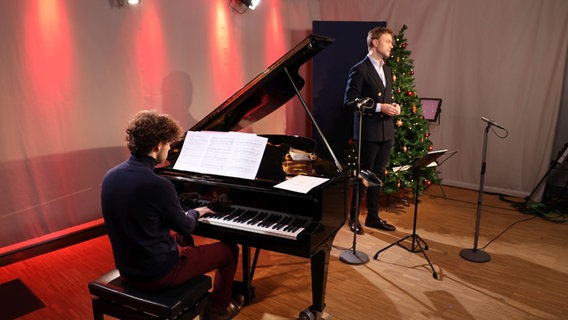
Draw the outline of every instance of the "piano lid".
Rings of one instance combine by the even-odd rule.
[[[190,129],[192,131],[237,131],[254,123],[273,112],[292,98],[296,93],[296,89],[301,89],[305,82],[298,74],[299,68],[328,45],[332,43],[333,39],[319,35],[311,34],[233,95]],[[296,88],[291,82],[292,77]]]

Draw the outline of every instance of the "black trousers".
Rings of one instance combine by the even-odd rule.
[[[360,160],[361,170],[368,170],[374,173],[381,181],[385,177],[384,173],[389,160],[392,147],[394,143],[393,139],[381,142],[371,142],[363,140],[361,143],[361,158]],[[362,183],[359,183],[359,198],[355,200],[355,189],[358,185],[354,182],[351,202],[350,219],[355,220],[357,200],[359,205],[359,209],[365,191],[367,195],[366,201],[367,211],[367,219],[373,220],[378,220],[380,187],[372,187],[365,190],[365,187]]]

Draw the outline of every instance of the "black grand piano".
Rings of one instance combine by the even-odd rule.
[[[174,166],[184,141],[173,144],[168,157],[168,164],[156,170],[161,175],[171,180],[175,185],[183,205],[194,206],[212,203],[222,198],[231,205],[221,208],[214,217],[204,217],[195,231],[196,235],[242,244],[243,278],[236,289],[243,293],[247,302],[255,297],[255,288],[251,285],[260,249],[269,250],[310,259],[311,271],[312,305],[300,312],[300,319],[321,319],[325,305],[325,295],[330,251],[336,234],[345,221],[347,212],[348,175],[335,157],[305,103],[299,91],[305,82],[297,72],[301,66],[333,41],[329,38],[311,34],[189,130],[194,131],[237,131],[248,126],[274,111],[296,95],[301,101],[306,111],[329,151],[328,158],[316,156],[297,165],[289,159],[289,150],[300,150],[309,154],[315,147],[315,142],[307,137],[267,134],[268,141],[257,176],[254,180],[220,176],[176,170]],[[305,194],[276,188],[274,186],[295,174],[305,174],[329,179]],[[185,203],[187,194],[200,195],[197,199]],[[251,263],[251,248],[256,249]]]

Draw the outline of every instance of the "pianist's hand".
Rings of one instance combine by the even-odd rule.
[[[214,211],[209,208],[205,206],[203,207],[194,208],[199,214],[199,218],[206,214],[214,214]]]

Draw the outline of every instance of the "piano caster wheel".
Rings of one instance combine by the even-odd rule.
[[[315,315],[310,309],[306,309],[300,313],[299,320],[315,320]]]

